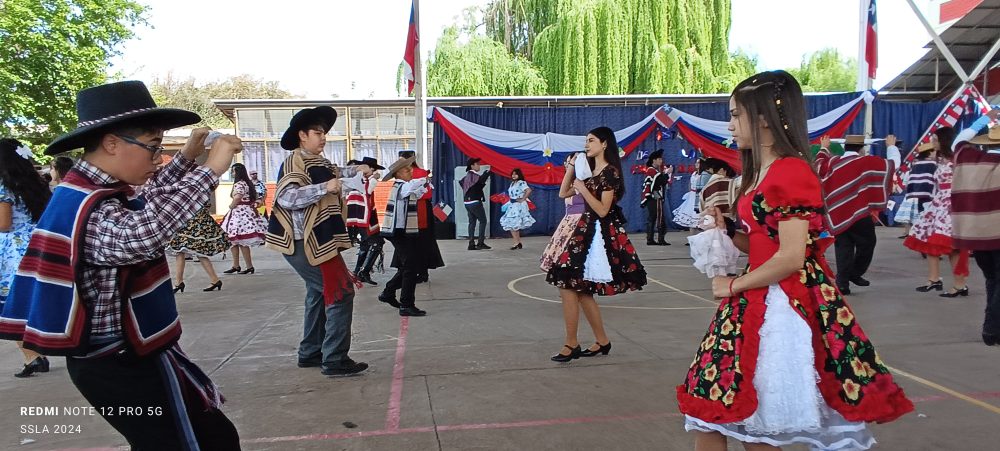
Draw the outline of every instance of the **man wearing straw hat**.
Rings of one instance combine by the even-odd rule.
[[[182,352],[178,344],[181,330],[164,249],[169,241],[211,197],[221,177],[243,145],[234,135],[216,138],[203,167],[194,162],[204,152],[208,128],[196,128],[180,153],[161,169],[164,131],[201,121],[194,112],[157,107],[146,87],[139,81],[125,81],[85,89],[77,95],[78,128],[54,140],[45,151],[51,156],[82,147],[85,154],[53,193],[52,199],[36,227],[0,320],[0,337],[24,341],[24,347],[49,355],[66,355],[69,378],[87,401],[136,449],[240,449],[238,432],[219,408],[224,399],[209,377]],[[145,184],[141,199],[131,188]]]
[[[413,179],[413,166],[416,157],[401,158],[389,166],[382,181],[388,181],[395,178],[381,227],[381,233],[393,244],[394,250],[392,265],[397,268],[397,273],[386,284],[385,288],[377,299],[399,309],[399,316],[423,316],[427,313],[415,306],[415,287],[425,275],[428,268],[428,258],[433,258],[421,250],[421,230],[426,229],[428,220],[418,207],[418,201],[429,190],[426,178]],[[397,301],[396,294],[397,289],[401,292]]]

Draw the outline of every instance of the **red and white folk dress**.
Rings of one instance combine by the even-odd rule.
[[[676,387],[680,411],[686,415],[685,429],[720,433],[741,441],[779,446],[804,443],[814,449],[832,450],[867,449],[875,443],[864,422],[888,422],[914,409],[877,354],[848,305],[834,286],[834,276],[823,255],[833,239],[819,237],[825,228],[822,217],[823,203],[818,179],[806,161],[788,157],[777,161],[758,187],[740,198],[737,207],[744,231],[748,234],[750,250],[747,272],[752,272],[773,256],[779,248],[778,223],[795,217],[809,221],[809,231],[804,268],[772,286],[748,290],[721,302],[682,385]]]
[[[250,199],[249,192],[250,188],[245,181],[239,181],[233,185],[232,197],[241,196],[241,202],[226,214],[221,225],[222,229],[228,236],[232,245],[252,247],[264,244],[267,227],[267,222],[256,210],[254,204]]]

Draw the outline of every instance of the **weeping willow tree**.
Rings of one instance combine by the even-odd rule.
[[[538,69],[525,59],[509,53],[502,44],[482,35],[468,36],[467,42],[460,42],[460,33],[457,27],[448,27],[440,38],[429,60],[427,70],[428,83],[427,88],[429,96],[486,96],[509,95],[543,95],[546,91],[546,81]]]
[[[722,84],[730,75],[728,45],[731,9],[730,0],[493,0],[484,10],[485,33],[513,54],[529,58],[539,68],[547,83],[547,93],[559,95],[599,94],[716,92],[729,87]]]

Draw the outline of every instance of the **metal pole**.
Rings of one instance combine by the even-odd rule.
[[[938,34],[934,30],[923,14],[915,4],[913,0],[906,0],[931,37],[940,53],[945,57],[949,64],[962,81],[962,84],[967,83],[969,79],[968,75],[948,49]]]
[[[866,28],[867,24],[867,8],[868,0],[859,0],[859,27],[858,25],[859,34],[857,60],[858,66],[858,71],[856,81],[856,91],[864,91],[868,89],[868,71],[867,62],[865,57],[867,32]]]

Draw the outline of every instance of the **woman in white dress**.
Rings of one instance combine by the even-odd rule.
[[[250,248],[262,245],[265,240],[267,225],[266,220],[256,211],[257,199],[257,193],[244,165],[237,163],[232,166],[232,174],[234,182],[230,210],[226,215],[221,225],[223,230],[227,235],[232,246],[233,267],[223,272],[226,274],[251,274],[255,272]],[[240,255],[247,264],[247,269],[242,269],[240,265]]]
[[[524,179],[522,169],[514,168],[511,174],[512,183],[507,192],[510,201],[504,205],[504,213],[500,220],[500,223],[504,230],[511,232],[514,244],[510,250],[522,249],[523,245],[520,239],[520,231],[529,228],[535,223],[535,219],[531,216],[528,201],[530,195],[532,190]]]

